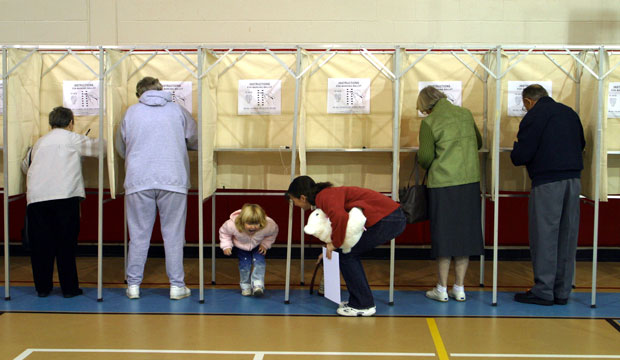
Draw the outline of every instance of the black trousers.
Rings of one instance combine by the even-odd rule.
[[[40,293],[50,292],[53,287],[54,260],[56,259],[59,279],[63,294],[75,293],[79,287],[75,257],[77,246],[77,241],[80,228],[80,197],[46,201],[29,204],[27,208],[28,224],[28,234],[31,244],[31,260],[34,280],[36,291]]]

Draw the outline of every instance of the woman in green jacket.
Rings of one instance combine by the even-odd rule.
[[[481,216],[480,179],[478,150],[482,145],[481,137],[470,110],[451,104],[444,93],[429,85],[420,92],[417,102],[417,110],[429,115],[422,120],[419,135],[418,163],[428,172],[429,215],[431,230],[432,255],[438,262],[438,283],[436,287],[426,292],[426,296],[437,301],[446,302],[450,297],[458,301],[465,301],[464,280],[470,256],[483,254],[484,246],[482,237]],[[448,292],[447,288],[448,274],[452,257],[454,257],[456,278],[453,288]]]

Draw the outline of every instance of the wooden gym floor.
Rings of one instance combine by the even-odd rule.
[[[123,258],[104,258],[104,301],[96,302],[96,258],[82,258],[78,260],[80,280],[86,295],[64,300],[57,289],[49,298],[37,298],[32,285],[29,258],[11,257],[11,301],[0,301],[0,359],[345,359],[494,359],[620,359],[620,262],[605,262],[598,265],[596,310],[590,308],[592,269],[590,262],[578,262],[575,290],[568,305],[547,307],[515,303],[511,299],[513,293],[527,289],[532,279],[530,262],[505,261],[498,264],[499,306],[491,306],[491,262],[485,265],[485,288],[479,288],[479,262],[472,262],[466,279],[467,303],[440,303],[424,298],[423,291],[435,284],[435,267],[432,261],[396,261],[395,306],[386,305],[390,263],[382,260],[365,260],[366,272],[375,294],[378,310],[376,318],[344,318],[335,316],[336,305],[316,295],[308,295],[307,286],[300,286],[299,261],[293,261],[291,277],[291,304],[284,304],[283,292],[285,261],[268,258],[266,281],[267,292],[265,298],[242,298],[237,289],[238,274],[235,259],[217,259],[216,285],[211,285],[210,261],[205,262],[205,304],[198,304],[198,282],[197,259],[185,259],[186,281],[193,291],[192,298],[175,301],[167,300],[167,283],[163,259],[152,258],[147,261],[142,298],[130,301],[123,294]],[[304,280],[309,283],[314,261],[306,261]]]

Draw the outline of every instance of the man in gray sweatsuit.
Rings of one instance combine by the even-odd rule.
[[[157,209],[159,213],[166,257],[166,270],[171,285],[170,292],[170,299],[181,299],[190,295],[190,289],[184,285],[183,250],[185,235],[187,193],[190,186],[189,177],[189,162],[187,149],[198,149],[196,123],[189,112],[179,105],[173,102],[171,94],[164,89],[157,78],[146,77],[137,83],[136,95],[139,99],[138,103],[129,107],[116,134],[115,146],[119,154],[125,158],[126,175],[124,184],[129,234],[130,238],[127,271],[127,296],[131,299],[139,298],[139,287],[142,280]]]

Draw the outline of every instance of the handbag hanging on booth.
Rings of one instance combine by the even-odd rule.
[[[427,193],[427,188],[425,184],[426,180],[426,172],[421,185],[419,182],[420,167],[418,163],[418,157],[416,153],[413,168],[406,186],[400,189],[399,190],[400,205],[406,215],[407,223],[411,224],[423,221],[428,220]],[[410,185],[412,176],[414,179],[414,184]]]

